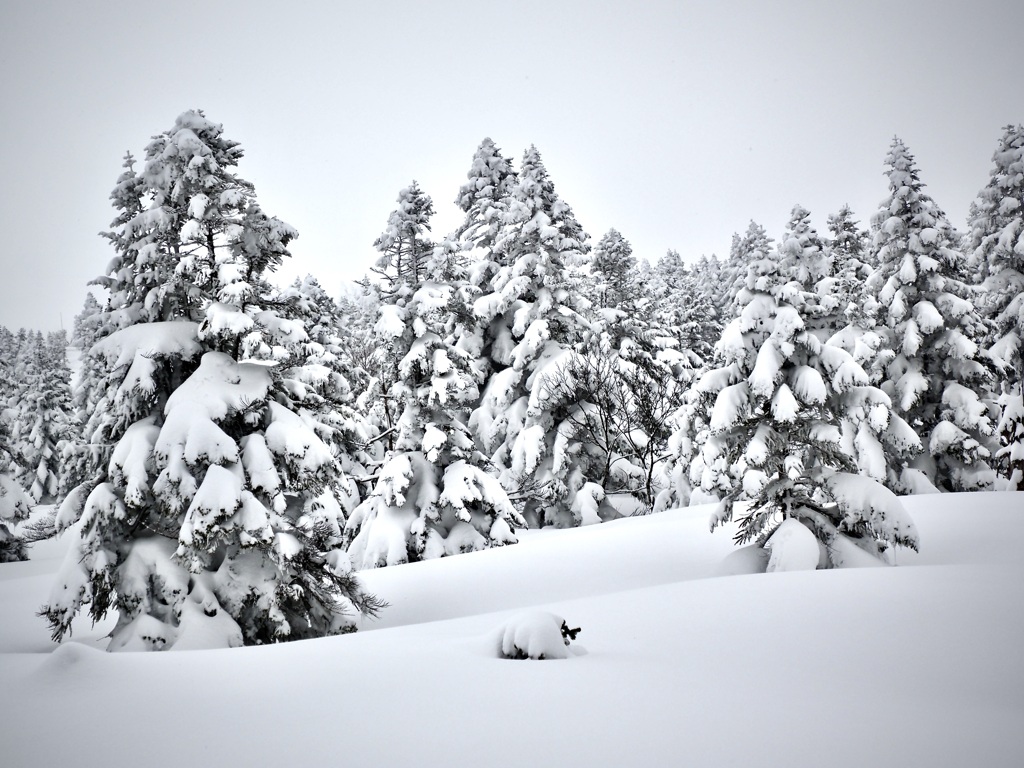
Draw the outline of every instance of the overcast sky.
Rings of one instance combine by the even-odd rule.
[[[98,235],[114,217],[108,199],[126,149],[140,157],[150,136],[170,128],[180,111],[200,107],[247,151],[238,172],[255,184],[262,206],[301,231],[282,279],[311,272],[335,295],[345,279],[361,277],[375,258],[372,243],[382,230],[400,188],[416,178],[435,202],[434,230],[439,235],[455,227],[461,215],[452,202],[482,138],[489,135],[516,164],[529,143],[536,144],[560,193],[595,240],[613,226],[632,242],[635,254],[654,261],[670,247],[692,260],[703,254],[727,255],[731,236],[755,219],[778,237],[795,202],[808,208],[822,233],[828,216],[847,201],[865,225],[886,193],[883,161],[894,134],[915,154],[929,191],[958,227],[963,225],[971,199],[986,181],[1002,125],[1024,121],[1021,39],[1024,5],[1020,0],[957,2],[617,2],[586,1],[436,2],[144,2],[13,1],[5,5],[0,33],[0,249],[0,325],[69,330],[92,277],[102,274],[112,251]]]

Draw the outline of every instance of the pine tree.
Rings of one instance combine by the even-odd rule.
[[[25,353],[25,364],[20,377],[18,398],[12,442],[24,471],[21,481],[25,490],[36,503],[51,503],[58,495],[61,470],[61,457],[66,443],[73,438],[74,432],[70,391],[70,372],[67,362],[67,340],[65,332],[54,332],[46,338],[39,332],[29,335]]]
[[[751,220],[744,235],[733,234],[729,255],[721,270],[721,281],[713,298],[713,302],[724,321],[734,318],[738,310],[736,303],[737,296],[745,284],[748,267],[753,262],[764,258],[773,248],[774,242],[767,234],[764,227]]]
[[[349,555],[361,567],[376,567],[450,555],[516,542],[512,529],[525,526],[498,481],[487,472],[487,460],[477,449],[463,416],[480,396],[472,364],[480,352],[469,307],[474,292],[461,265],[459,244],[449,239],[439,244],[418,274],[403,268],[402,255],[389,250],[383,237],[377,243],[383,254],[378,266],[390,281],[378,326],[379,335],[387,340],[389,354],[397,361],[396,378],[387,396],[400,406],[393,449],[386,456],[371,496],[356,509],[348,523]]]
[[[627,302],[634,302],[638,297],[639,289],[634,280],[634,271],[638,262],[632,254],[632,248],[628,241],[615,229],[610,229],[601,239],[591,253],[590,266],[590,274],[593,284],[590,297],[593,304],[598,307],[615,309]]]
[[[6,468],[10,465],[12,458],[6,446],[6,426],[0,421],[0,476],[0,563],[19,561],[28,559],[24,540],[13,530],[15,524],[28,518],[32,508],[32,501]]]
[[[1024,125],[1007,125],[993,156],[994,165],[988,184],[980,191],[972,211],[968,249],[976,271],[984,277],[981,298],[983,312],[994,322],[995,335],[990,353],[999,361],[1005,373],[999,398],[1000,414],[997,430],[1001,444],[998,457],[1004,464],[1011,488],[1024,491],[1024,400],[1021,393],[1024,380]]]
[[[680,292],[689,275],[677,253],[669,252],[650,273],[646,285],[628,242],[614,229],[604,237],[591,258],[591,301],[587,311],[588,325],[573,352],[553,371],[543,375],[548,404],[569,443],[577,484],[582,481],[572,509],[585,523],[651,508],[661,484],[660,468],[669,431],[668,420],[680,403],[681,393],[703,361],[693,350],[694,313],[700,310],[699,301],[686,308]],[[622,505],[628,495],[635,503]]]
[[[712,519],[713,528],[732,519],[739,501],[751,502],[739,521],[738,542],[768,545],[774,532],[788,520],[796,520],[815,535],[827,552],[826,564],[842,565],[851,553],[850,542],[876,557],[893,544],[917,547],[916,531],[896,498],[877,481],[886,477],[883,444],[913,443],[917,437],[891,411],[889,397],[869,384],[865,373],[844,350],[823,344],[807,325],[801,310],[815,308],[815,296],[793,289],[794,274],[785,268],[792,249],[785,255],[774,251],[750,264],[744,288],[736,295],[741,314],[726,327],[718,347],[722,367],[707,372],[692,390],[680,417],[680,429],[673,441],[688,482],[723,500]],[[843,442],[843,421],[852,425],[862,450],[854,459]]]
[[[399,205],[390,215],[386,229],[373,245],[381,254],[374,271],[381,275],[393,289],[398,282],[406,282],[417,285],[423,278],[427,260],[434,246],[426,234],[430,230],[429,221],[434,212],[431,197],[425,195],[414,180],[410,186],[401,190],[397,201]]]
[[[499,471],[503,486],[522,507],[530,525],[572,526],[582,521],[575,497],[586,481],[573,458],[577,451],[572,432],[543,382],[581,344],[586,326],[568,271],[581,267],[588,251],[587,237],[568,204],[560,199],[537,150],[532,146],[524,155],[519,175],[508,201],[508,210],[488,259],[493,265],[472,307],[478,323],[481,351],[490,365],[484,390],[469,422],[477,439]]]
[[[781,266],[790,279],[791,290],[802,291],[802,311],[812,330],[821,330],[824,336],[828,337],[828,318],[837,312],[838,301],[832,291],[832,263],[823,242],[810,222],[810,212],[798,204],[793,209],[779,248],[782,255]]]
[[[97,331],[94,327],[97,318],[101,312],[100,304],[91,292],[87,292],[82,311],[74,319],[73,328],[70,345],[83,352],[87,350],[97,335]]]
[[[892,399],[895,410],[920,433],[927,451],[914,465],[930,483],[944,490],[972,490],[990,488],[994,477],[988,463],[990,452],[986,445],[994,431],[980,394],[991,384],[991,366],[978,345],[986,329],[971,300],[971,290],[961,280],[964,258],[955,248],[959,238],[941,210],[925,192],[912,155],[899,139],[895,139],[887,159],[890,194],[872,221],[876,232],[873,247],[878,266],[866,286],[884,313],[880,320],[891,359],[886,366],[882,388]],[[920,476],[909,472],[896,487],[907,491],[919,484]]]
[[[326,430],[303,395],[280,374],[280,367],[307,338],[302,323],[277,312],[268,299],[266,275],[285,259],[296,230],[260,210],[252,186],[233,172],[243,151],[199,110],[181,114],[172,128],[151,140],[140,175],[129,163],[111,197],[118,214],[108,234],[116,254],[101,282],[112,296],[99,321],[105,333],[87,355],[103,373],[101,390],[84,432],[93,446],[85,480],[67,495],[56,520],[62,530],[80,518],[81,537],[71,548],[43,613],[57,640],[68,632],[74,615],[86,604],[94,621],[113,609],[118,614],[109,649],[154,649],[265,643],[353,630],[352,610],[373,611],[378,605],[352,574],[327,517],[315,502],[336,485],[341,470],[329,446],[318,436]]]
[[[467,175],[468,180],[460,189],[455,202],[466,215],[463,223],[452,237],[468,251],[480,248],[482,257],[492,247],[508,209],[509,197],[518,175],[490,138],[484,138],[474,155],[471,167]]]
[[[340,503],[331,520],[340,527],[336,534],[340,539],[347,517],[362,500],[359,483],[368,477],[368,467],[377,458],[372,449],[374,430],[357,407],[356,394],[349,379],[353,371],[357,377],[365,373],[353,367],[346,353],[340,308],[314,277],[308,275],[303,279],[296,279],[292,285],[275,297],[275,302],[288,317],[302,322],[306,339],[289,349],[289,358],[282,363],[282,381],[287,388],[298,395],[297,404],[304,411],[314,414],[320,426],[318,436],[330,446],[343,472],[329,492],[315,502],[328,508]]]
[[[860,228],[849,206],[845,205],[836,214],[828,216],[828,226],[831,236],[827,248],[832,261],[834,274],[832,291],[838,300],[835,313],[826,320],[826,327],[834,333],[849,323],[865,328],[873,326],[877,308],[869,295],[865,294],[864,285],[874,268],[869,260],[869,234]]]

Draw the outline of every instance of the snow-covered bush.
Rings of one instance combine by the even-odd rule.
[[[570,628],[563,618],[552,613],[538,610],[533,610],[517,614],[507,620],[497,632],[498,655],[503,658],[521,660],[536,660],[567,659],[570,654],[569,646],[581,630],[580,628]]]

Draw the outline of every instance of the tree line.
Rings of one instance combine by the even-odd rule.
[[[847,207],[828,217],[828,235],[820,236],[799,204],[776,242],[754,221],[723,258],[703,257],[689,265],[673,250],[651,263],[635,256],[626,237],[613,228],[593,244],[531,146],[516,168],[489,138],[480,143],[455,202],[465,215],[457,230],[437,238],[431,230],[434,201],[414,182],[402,190],[378,240],[374,273],[336,300],[311,276],[280,289],[269,282],[298,232],[259,207],[253,186],[235,173],[243,150],[200,111],[191,111],[151,141],[139,169],[130,154],[113,193],[112,260],[96,283],[106,301],[88,298],[73,335],[84,354],[74,393],[64,390],[61,425],[47,452],[61,460],[39,480],[38,459],[8,441],[11,483],[39,496],[5,511],[6,521],[25,516],[33,499],[58,502],[50,531],[80,530],[44,615],[58,640],[84,606],[95,619],[117,611],[111,648],[184,648],[199,634],[232,646],[352,631],[356,614],[382,607],[360,587],[355,571],[510,544],[521,527],[572,526],[716,498],[715,525],[739,516],[739,539],[764,545],[782,522],[794,518],[819,538],[832,566],[860,553],[884,559],[895,545],[917,547],[916,531],[897,501],[901,493],[1021,488],[1024,478],[1021,336],[1024,325],[1024,127],[1006,127],[989,178],[971,209],[968,232],[958,232],[925,190],[913,157],[897,138],[885,160],[890,191],[865,230]]]

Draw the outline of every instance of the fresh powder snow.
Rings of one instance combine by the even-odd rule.
[[[76,766],[291,765],[300,751],[304,763],[445,766],[780,765],[849,768],[930,765],[1016,768],[1024,763],[1024,661],[1018,645],[1024,630],[1024,534],[1018,524],[1024,503],[1021,493],[931,495],[902,499],[920,531],[921,551],[896,550],[897,567],[766,573],[762,549],[732,545],[732,526],[711,535],[706,528],[711,506],[692,507],[575,529],[526,531],[515,546],[362,572],[367,587],[391,605],[353,635],[257,647],[161,654],[112,654],[102,651],[113,623],[77,619],[72,638],[56,647],[35,612],[45,599],[69,538],[35,544],[29,561],[0,565],[0,728],[5,766],[68,765]],[[583,631],[558,660],[503,660],[498,647],[507,639],[551,658],[561,642],[554,616]],[[438,740],[439,719],[426,713],[442,713],[459,735]]]

